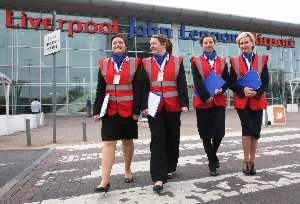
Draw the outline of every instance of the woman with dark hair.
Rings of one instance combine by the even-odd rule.
[[[144,71],[141,67],[141,60],[138,58],[134,58],[128,57],[127,49],[128,47],[126,36],[118,34],[111,37],[112,50],[113,52],[110,58],[104,58],[100,60],[100,69],[98,75],[98,81],[96,97],[94,107],[94,115],[95,121],[102,121],[101,136],[104,143],[102,153],[102,180],[98,187],[93,190],[96,192],[107,192],[110,187],[110,175],[115,157],[116,145],[118,140],[122,140],[122,148],[124,156],[125,170],[125,183],[131,183],[134,179],[130,168],[134,152],[134,146],[133,139],[138,139],[138,132],[137,119],[139,118],[141,101],[141,87],[138,82],[138,73]],[[105,115],[100,118],[100,112],[104,99],[107,94],[109,94],[109,98]]]
[[[239,56],[231,58],[230,79],[229,87],[234,93],[233,100],[235,108],[240,118],[242,129],[242,141],[244,153],[243,173],[247,175],[256,175],[256,167],[254,163],[256,155],[256,151],[258,144],[258,140],[260,136],[262,122],[263,110],[268,104],[265,92],[268,87],[269,79],[267,63],[268,59],[268,55],[262,55],[254,54],[253,50],[255,46],[255,37],[249,32],[243,32],[237,37],[236,41],[243,54]],[[254,76],[259,77],[261,83],[252,87],[244,82],[242,84],[239,78],[245,78],[250,71],[255,71]],[[259,80],[249,78],[251,82]]]
[[[151,134],[150,152],[151,150],[150,171],[153,183],[155,183],[153,189],[154,191],[158,192],[163,189],[163,183],[167,183],[167,179],[171,179],[176,170],[179,156],[180,130],[181,123],[180,118],[181,112],[187,112],[189,105],[188,93],[185,72],[183,65],[183,57],[172,56],[172,52],[173,46],[171,41],[162,34],[152,35],[150,42],[150,48],[153,52],[153,56],[148,58],[143,58],[143,65],[149,78],[143,84],[148,84],[148,88],[143,90],[143,95],[149,95],[150,91],[161,96],[161,100],[157,110],[155,118],[149,115],[147,116]],[[148,114],[148,109],[142,109],[144,114]]]
[[[216,41],[213,35],[205,34],[200,39],[200,44],[204,50],[202,55],[192,57],[191,62],[192,71],[194,82],[194,89],[195,93],[194,100],[194,107],[196,111],[198,132],[202,141],[209,163],[208,165],[211,176],[217,176],[218,174],[217,170],[220,166],[219,160],[217,156],[217,152],[225,133],[225,119],[226,97],[225,91],[229,88],[227,83],[229,76],[228,70],[226,62],[226,57],[220,57],[214,49]],[[221,86],[216,88],[214,93],[210,93],[204,83],[204,79],[209,80],[209,74],[214,71],[224,80],[224,84]]]

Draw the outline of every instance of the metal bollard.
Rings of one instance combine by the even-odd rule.
[[[31,140],[30,125],[30,119],[26,119],[26,130],[27,142],[27,146],[31,146]]]
[[[265,126],[268,127],[268,120],[267,107],[265,110]]]
[[[83,141],[87,141],[86,132],[86,117],[83,117],[82,120],[83,136]]]

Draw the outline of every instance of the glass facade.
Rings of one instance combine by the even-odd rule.
[[[44,35],[51,33],[44,28],[42,22],[36,30],[31,27],[15,29],[6,27],[6,10],[0,10],[0,54],[0,72],[10,77],[13,81],[10,96],[10,114],[30,113],[30,104],[34,98],[38,98],[42,105],[43,113],[52,113],[52,76],[53,56],[44,56]],[[84,29],[80,32],[74,32],[74,37],[68,37],[67,23],[63,26],[66,30],[61,33],[61,52],[56,54],[56,113],[71,113],[84,111],[87,95],[94,101],[95,97],[100,58],[111,56],[111,49],[110,38],[112,34],[104,34],[98,31],[94,33],[88,32]],[[274,47],[270,50],[265,46],[255,46],[258,54],[267,54],[269,58],[268,64],[270,80],[267,96],[270,104],[284,104],[291,103],[291,96],[289,86],[287,86],[286,81],[300,76],[300,45],[300,38],[294,38],[296,48]],[[194,55],[201,55],[202,49],[198,40],[178,38],[179,55],[184,56],[184,63],[189,89],[190,107],[192,107],[193,93],[192,86],[193,82],[191,72],[190,58]],[[149,46],[150,36],[140,36],[136,33],[129,41],[129,56],[142,58],[152,56]],[[229,63],[229,58],[240,54],[240,50],[235,42],[217,42],[215,49],[219,55],[226,56]],[[243,31],[210,28],[197,25],[190,25],[187,21],[185,28],[185,36],[189,36],[193,30],[221,33],[239,34]],[[113,23],[114,19],[110,18],[79,16],[64,14],[58,14],[55,19],[77,20],[83,22],[93,21],[99,23],[104,22]],[[136,19],[118,19],[118,32],[130,35],[132,31],[129,24],[133,21],[137,25],[148,26],[147,22]],[[26,12],[26,14],[34,19],[39,18],[53,18],[50,13]],[[0,92],[0,114],[4,114],[5,105],[4,92],[1,87]],[[14,24],[22,24],[21,11],[13,11]],[[172,24],[151,22],[153,27],[172,29]],[[294,36],[280,36],[263,34],[264,37],[279,39],[289,39]],[[228,105],[232,106],[232,93],[228,89]],[[297,89],[294,103],[299,103],[300,90]],[[140,29],[135,32],[141,33],[145,31]],[[180,29],[171,31],[181,33]]]

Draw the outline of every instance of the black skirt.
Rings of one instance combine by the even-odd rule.
[[[132,116],[128,117],[121,117],[117,112],[117,114],[113,116],[106,115],[100,120],[102,120],[102,124],[101,133],[102,141],[109,141],[125,139],[138,139],[138,129],[137,120],[132,119]]]
[[[253,110],[250,108],[250,104],[249,101],[251,100],[248,100],[248,101],[245,108],[243,109],[237,109],[237,112],[239,116],[241,122],[242,130],[242,136],[253,136],[258,139],[260,138],[260,135],[262,123],[263,110]]]
[[[209,108],[198,108],[196,109],[197,123],[198,131],[201,139],[211,139],[216,137],[221,138],[223,138],[225,134],[225,107],[218,106],[214,105],[213,107]]]

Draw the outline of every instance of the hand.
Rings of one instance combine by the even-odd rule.
[[[213,102],[213,97],[210,97],[206,102],[206,103],[210,103]]]
[[[245,95],[251,93],[249,92],[253,90],[254,89],[247,87],[245,87],[243,90]]]
[[[183,107],[182,106],[181,111],[186,113],[188,110],[188,108],[187,107]]]
[[[215,90],[216,95],[222,95],[222,88],[218,89]]]
[[[133,118],[134,120],[138,120],[139,116],[140,115],[134,115],[133,113]]]
[[[94,116],[95,122],[99,122],[101,120],[100,115],[101,114],[97,114],[95,115]]]
[[[142,111],[142,113],[148,115],[148,109],[146,109]]]
[[[257,92],[255,91],[250,91],[244,95],[247,97],[253,97],[257,95]]]

